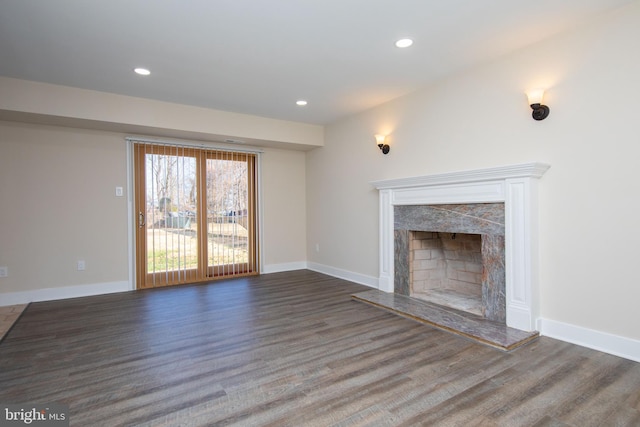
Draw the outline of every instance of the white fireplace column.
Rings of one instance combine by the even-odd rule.
[[[425,205],[503,202],[505,207],[505,225],[506,319],[507,326],[526,331],[533,331],[539,314],[538,299],[538,207],[537,182],[550,166],[542,163],[529,163],[501,167],[371,182],[379,191],[379,289],[386,292],[394,292],[394,205]]]

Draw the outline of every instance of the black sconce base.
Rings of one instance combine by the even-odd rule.
[[[549,111],[550,111],[548,106],[540,104],[532,104],[531,107],[533,111],[532,112],[532,118],[535,120],[539,121],[544,119],[549,115]]]
[[[390,150],[390,146],[387,144],[378,144],[378,146],[382,152],[384,154],[388,154]]]

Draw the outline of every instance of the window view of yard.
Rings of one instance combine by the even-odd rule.
[[[199,268],[199,260],[205,253],[207,258],[202,260],[208,267],[247,263],[249,258],[248,235],[248,203],[247,162],[230,159],[207,158],[205,163],[193,156],[146,154],[146,245],[147,273],[158,273],[178,270],[182,271]],[[206,206],[198,209],[199,194],[198,175],[203,176],[197,168],[203,164],[206,168],[206,186],[200,186],[206,193]],[[199,221],[198,212],[206,212],[206,222]],[[207,231],[198,229],[205,226]]]
[[[176,228],[172,223],[148,224],[147,235],[147,252],[148,272],[153,273],[174,270],[194,269],[198,267],[198,244],[197,223],[194,217],[187,221],[182,221],[182,226]],[[247,239],[247,229],[241,224],[246,220],[246,216],[242,217],[215,216],[207,219],[208,231],[208,265],[222,265],[238,263],[244,263],[248,261]],[[148,211],[148,218],[152,218],[152,213]]]

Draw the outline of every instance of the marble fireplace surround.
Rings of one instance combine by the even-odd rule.
[[[476,204],[466,203],[451,205],[399,205],[394,208],[394,293],[429,300],[429,298],[413,294],[414,284],[411,280],[412,264],[411,260],[412,247],[411,238],[414,232],[436,232],[445,235],[465,234],[479,235],[481,244],[480,252],[483,270],[480,303],[482,314],[484,318],[505,324],[505,282],[504,259],[505,254],[504,235],[504,203],[490,203]],[[443,259],[447,260],[446,247],[442,249]],[[450,288],[447,283],[437,286],[443,288]],[[440,265],[440,271],[447,270],[446,266]],[[444,237],[437,240],[444,241]],[[444,263],[454,261],[450,259]],[[425,261],[430,263],[439,261]]]
[[[507,326],[525,331],[535,331],[536,320],[539,316],[538,295],[538,189],[538,181],[551,166],[541,163],[526,163],[492,168],[397,179],[377,181],[371,183],[379,192],[379,271],[378,288],[382,291],[394,293],[394,207],[405,205],[428,205],[494,203],[504,203],[505,223],[505,304]]]

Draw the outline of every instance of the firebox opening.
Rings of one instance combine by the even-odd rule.
[[[482,290],[483,274],[482,243],[482,236],[477,234],[420,231],[411,231],[409,236],[410,244],[409,274],[410,296],[441,305],[483,316]]]

